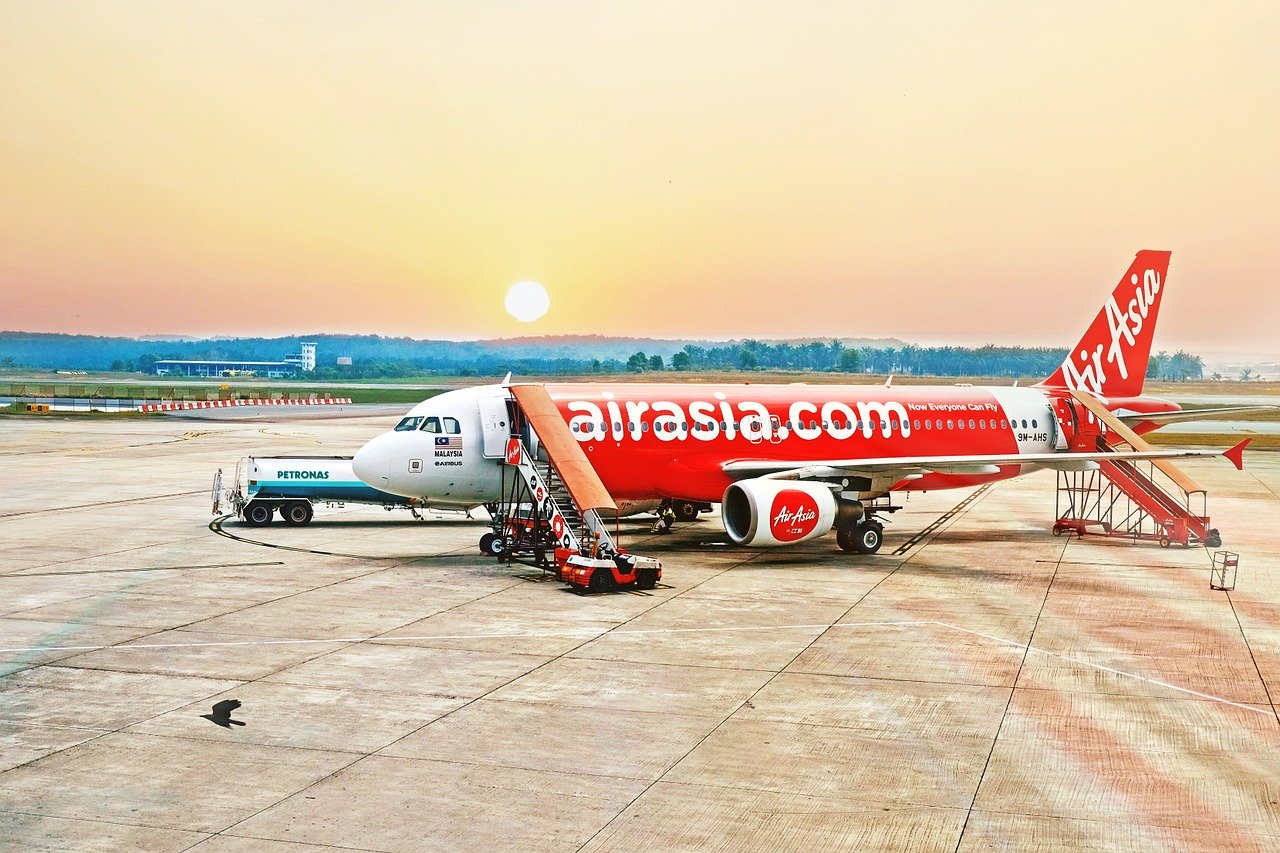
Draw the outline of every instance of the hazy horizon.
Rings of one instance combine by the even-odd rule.
[[[693,339],[894,338],[926,345],[1070,346],[1141,248],[1173,251],[1156,348],[1268,354],[1280,327],[1280,167],[1280,78],[1273,46],[1280,14],[1277,3],[1062,5],[945,4],[851,5],[532,2],[528,4],[147,2],[37,4],[0,0],[0,169],[0,284],[6,297],[0,325],[104,335],[272,335],[284,327],[455,340],[577,334]],[[543,320],[523,326],[502,311],[504,290],[522,278],[544,283],[553,303]]]

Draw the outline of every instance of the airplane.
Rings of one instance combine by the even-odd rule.
[[[1153,449],[1137,436],[1174,422],[1238,415],[1271,407],[1231,406],[1184,411],[1175,403],[1141,394],[1171,252],[1141,250],[1078,342],[1052,376],[1033,386],[974,386],[966,384],[922,386],[865,385],[630,383],[540,383],[621,513],[671,500],[696,506],[720,503],[723,528],[734,543],[746,546],[780,546],[816,538],[833,530],[843,551],[872,555],[882,546],[883,526],[876,516],[894,510],[893,493],[973,487],[1045,469],[1088,472],[1106,461],[1168,460],[1220,455],[1217,450]],[[393,429],[368,441],[353,458],[355,475],[374,488],[441,507],[468,507],[500,501],[504,447],[511,433],[513,383],[507,382],[441,393],[412,408]],[[1133,437],[1131,450],[1109,449],[1098,440],[1104,431]],[[1222,454],[1240,467],[1245,441]]]

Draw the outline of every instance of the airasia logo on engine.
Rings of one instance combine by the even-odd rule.
[[[791,542],[799,540],[811,534],[816,528],[819,518],[819,510],[816,500],[807,493],[792,489],[788,489],[779,492],[774,498],[770,514],[770,534],[780,542]]]

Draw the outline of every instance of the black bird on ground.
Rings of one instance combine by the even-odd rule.
[[[233,699],[226,699],[215,703],[212,707],[212,713],[200,716],[222,727],[229,728],[233,725],[244,726],[245,722],[232,719],[230,715],[241,706],[241,701]]]

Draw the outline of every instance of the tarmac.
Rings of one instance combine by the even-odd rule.
[[[1280,454],[1248,452],[1243,474],[1219,458],[1183,466],[1210,489],[1209,511],[1242,565],[1235,592],[1211,591],[1205,550],[1052,536],[1054,475],[1044,472],[986,488],[913,495],[893,518],[880,555],[854,558],[837,550],[832,537],[770,552],[731,547],[714,517],[653,537],[644,518],[622,521],[623,545],[663,559],[666,575],[657,590],[581,597],[530,568],[482,558],[475,547],[486,522],[449,514],[420,522],[373,507],[319,508],[311,526],[253,528],[211,515],[211,476],[249,453],[351,454],[389,418],[289,419],[286,423],[52,417],[0,418],[0,849],[227,851],[1002,849],[1268,850],[1280,841],[1280,538]],[[240,700],[227,729],[205,718],[215,701]]]

